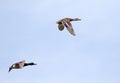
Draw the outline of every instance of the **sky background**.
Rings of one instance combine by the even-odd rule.
[[[120,83],[120,0],[0,0],[0,83]],[[75,18],[77,17],[83,19],[80,21],[72,22],[74,30],[75,30],[76,36],[72,36],[65,28],[63,31],[59,31],[56,22],[58,20],[66,17]],[[8,68],[14,63],[22,60],[26,60],[26,62],[34,62],[38,64],[35,66],[31,66],[25,67],[20,70],[13,70],[8,74]]]

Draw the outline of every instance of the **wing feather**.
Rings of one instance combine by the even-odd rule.
[[[62,23],[67,29],[71,34],[75,36],[75,33],[71,23],[69,22],[67,22],[63,21]]]

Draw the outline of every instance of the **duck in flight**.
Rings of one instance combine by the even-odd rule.
[[[26,66],[31,66],[29,65],[33,66],[31,65],[36,65],[36,64],[32,62],[30,63],[25,63],[25,60],[15,63],[10,67],[9,66],[9,71],[7,72],[9,72],[13,69],[21,69]]]
[[[77,18],[72,18],[74,19],[70,18],[62,18],[64,19],[60,19],[60,20],[56,22],[58,24],[58,28],[61,32],[64,28],[65,26],[69,32],[74,36],[76,35],[73,28],[71,23],[69,22],[74,21],[81,21],[81,19]]]

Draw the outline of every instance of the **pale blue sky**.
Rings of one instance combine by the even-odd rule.
[[[58,0],[60,1],[54,0],[0,0],[0,60],[0,83],[120,83],[120,0]],[[62,32],[58,30],[57,26],[56,21],[64,17],[68,17],[73,18],[78,17],[83,20],[79,22],[72,22],[74,29],[76,33],[76,36],[72,36],[66,29]],[[14,70],[8,73],[8,69],[11,64],[25,59],[28,63],[32,61],[38,64],[37,66],[27,67],[20,70]]]

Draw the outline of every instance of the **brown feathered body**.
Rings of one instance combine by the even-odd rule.
[[[36,65],[36,64],[32,62],[30,63],[25,63],[25,60],[22,60],[22,61],[15,63],[10,67],[9,68],[9,72],[13,69],[21,69],[25,66],[32,65]]]
[[[76,18],[71,19],[73,18],[62,18],[64,19],[60,19],[60,20],[56,22],[58,24],[58,28],[61,32],[64,28],[65,26],[69,32],[73,35],[75,36],[75,33],[71,23],[69,22],[74,21],[78,21],[82,19]]]

